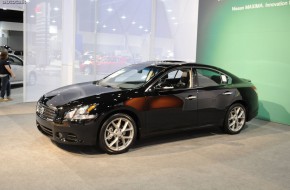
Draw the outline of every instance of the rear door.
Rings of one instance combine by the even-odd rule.
[[[213,125],[217,125],[222,124],[225,116],[226,111],[233,101],[234,98],[238,92],[235,88],[230,88],[231,78],[228,76],[216,70],[209,68],[204,67],[200,67],[195,69],[197,83],[198,115],[198,126]]]

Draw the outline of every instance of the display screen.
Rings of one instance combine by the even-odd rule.
[[[289,100],[290,90],[289,86],[290,78],[290,0],[201,0],[199,3],[198,42],[197,49],[197,61],[201,63],[213,65],[226,69],[240,77],[250,79],[256,85],[259,98],[259,112],[258,117],[264,119],[287,124],[290,124],[290,102]]]

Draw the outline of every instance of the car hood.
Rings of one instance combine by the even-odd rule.
[[[45,94],[43,98],[47,106],[57,107],[62,106],[66,104],[71,103],[75,101],[80,100],[87,97],[92,97],[99,98],[101,94],[120,91],[120,89],[110,88],[112,87],[106,87],[98,85],[94,82],[89,82],[85,83],[81,83],[73,85],[66,86],[52,91]]]

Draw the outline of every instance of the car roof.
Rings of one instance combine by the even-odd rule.
[[[210,65],[198,63],[192,62],[181,61],[175,60],[164,60],[162,61],[150,61],[141,63],[139,64],[143,64],[145,66],[151,66],[149,65],[165,68],[166,70],[169,69],[174,68],[180,66],[200,67],[204,67],[216,70],[225,74],[229,76],[235,81],[241,80],[236,76],[228,71],[225,70],[218,67],[217,67]]]
[[[153,65],[161,67],[165,67],[165,68],[169,67],[180,66],[180,65],[185,66],[202,66],[218,69],[218,70],[222,70],[222,69],[209,65],[203,64],[192,62],[181,61],[175,60],[165,60],[163,61],[150,61],[141,63],[139,64],[149,65],[147,66],[152,65]]]

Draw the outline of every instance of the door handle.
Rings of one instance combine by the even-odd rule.
[[[189,100],[196,99],[197,97],[198,96],[191,95],[187,97],[184,99]]]
[[[222,94],[224,95],[230,95],[234,93],[230,91],[229,91],[227,91]]]

